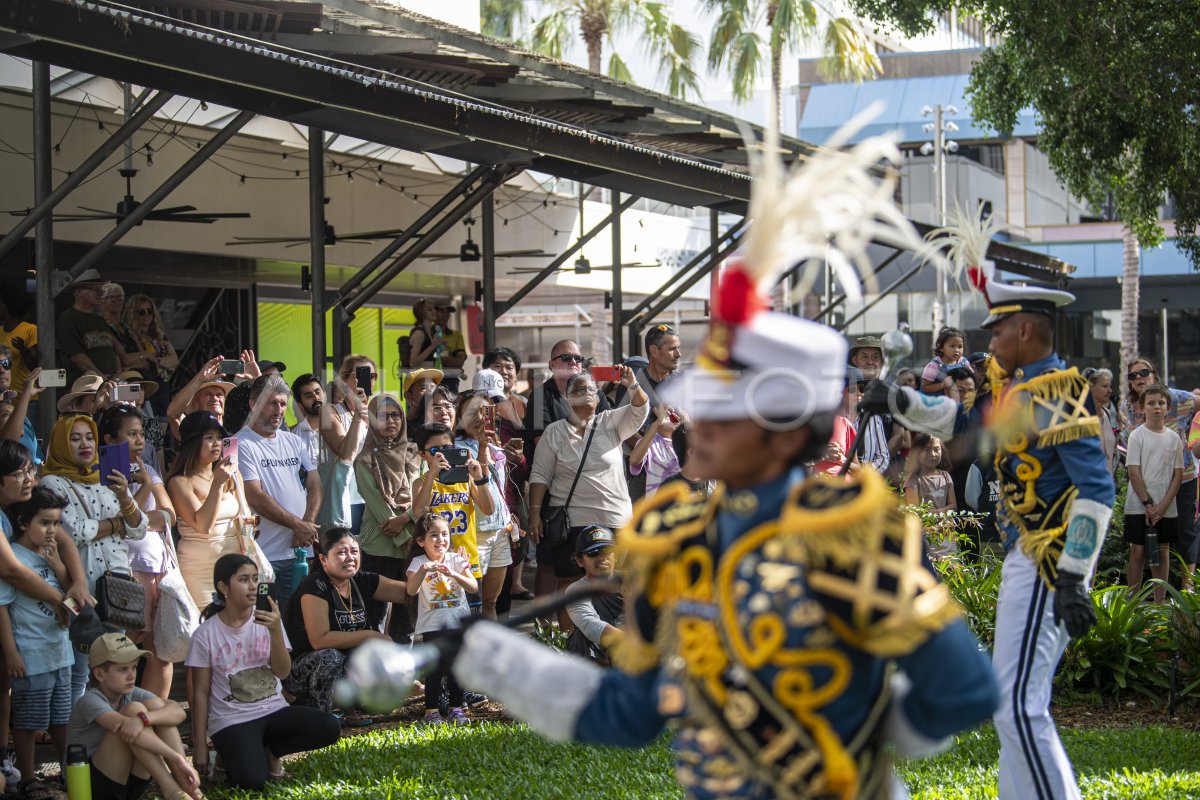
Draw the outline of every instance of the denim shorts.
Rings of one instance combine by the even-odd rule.
[[[51,726],[68,724],[73,704],[71,685],[71,666],[66,666],[50,672],[11,678],[11,711],[13,730],[28,731],[46,730]]]

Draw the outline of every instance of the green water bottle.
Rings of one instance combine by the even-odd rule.
[[[92,800],[92,792],[90,776],[90,767],[85,746],[78,744],[68,745],[67,753],[66,780],[69,800]]]

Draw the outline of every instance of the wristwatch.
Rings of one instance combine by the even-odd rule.
[[[136,713],[138,717],[142,722],[145,727],[149,727],[151,725],[151,721],[148,715],[145,711],[140,711]]]
[[[489,475],[474,481],[475,485],[487,485],[491,479]]]

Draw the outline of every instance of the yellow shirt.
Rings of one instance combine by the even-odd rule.
[[[479,563],[474,504],[471,499],[469,482],[450,484],[444,484],[434,479],[433,489],[429,508],[429,512],[441,515],[449,524],[452,548],[456,549],[461,546],[465,548],[472,573],[477,579],[482,578],[482,571]]]
[[[26,365],[17,349],[12,344],[13,338],[22,338],[25,349],[31,348],[37,345],[37,329],[34,324],[27,322],[20,322],[10,332],[0,327],[0,343],[9,347],[11,351],[12,370],[11,387],[13,391],[20,392],[23,388],[30,370]]]

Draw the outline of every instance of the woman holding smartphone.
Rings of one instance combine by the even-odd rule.
[[[473,391],[461,393],[458,414],[458,435],[454,444],[469,450],[473,458],[487,464],[490,480],[487,487],[492,499],[493,511],[489,514],[476,514],[476,528],[479,562],[483,575],[481,583],[482,614],[489,619],[497,619],[496,604],[503,587],[508,569],[512,564],[511,531],[520,529],[506,502],[504,488],[507,481],[508,466],[506,450],[499,445],[496,430],[496,406],[482,393]],[[489,458],[483,459],[480,455],[481,448],[487,448]]]
[[[241,518],[248,513],[243,488],[236,464],[231,456],[223,452],[223,441],[230,437],[214,415],[207,411],[196,411],[186,416],[180,426],[182,444],[167,478],[167,490],[178,516],[180,539],[178,550],[181,570],[189,591],[198,608],[209,606],[214,587],[212,581],[214,565],[223,555],[242,552]]]
[[[108,570],[128,573],[130,569],[129,550],[125,540],[140,540],[146,535],[148,519],[133,499],[126,476],[118,470],[111,470],[102,483],[98,467],[98,435],[95,422],[89,416],[70,415],[59,418],[52,429],[47,460],[42,466],[42,484],[68,503],[62,512],[61,525],[71,536],[79,550],[90,593],[95,596],[97,579]],[[78,699],[85,691],[88,674],[87,655],[78,650],[72,677],[73,698]]]
[[[133,577],[141,583],[146,593],[144,630],[129,637],[149,652],[140,686],[166,700],[169,694],[173,675],[173,664],[157,658],[153,630],[159,595],[159,582],[168,567],[168,549],[165,537],[170,536],[175,519],[174,509],[160,475],[154,467],[144,461],[143,453],[147,445],[141,414],[133,406],[119,404],[108,407],[99,417],[98,429],[105,446],[128,442],[134,502],[148,517],[148,529],[145,537],[127,543]]]
[[[268,610],[257,609],[259,574],[254,560],[240,554],[226,554],[216,561],[209,578],[217,591],[202,613],[204,620],[193,636],[186,661],[193,688],[192,700],[193,766],[203,776],[209,767],[207,742],[210,736],[224,766],[230,786],[260,791],[268,779],[285,779],[281,758],[286,755],[327,747],[340,737],[340,725],[334,716],[316,709],[289,705],[281,693],[279,681],[292,671],[290,647],[276,603],[267,596]]]

